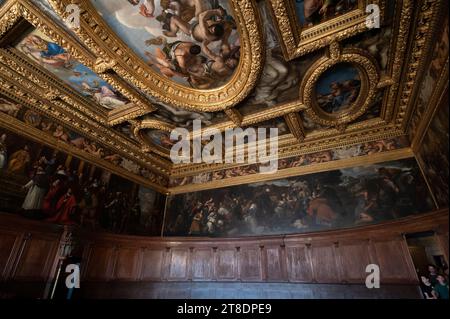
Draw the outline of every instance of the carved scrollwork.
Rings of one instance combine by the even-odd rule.
[[[95,62],[94,68],[93,71],[98,74],[100,74],[104,73],[109,70],[112,70],[113,68],[117,63],[115,60],[105,61],[101,58],[98,58]]]

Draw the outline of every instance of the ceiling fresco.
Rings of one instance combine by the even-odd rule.
[[[240,59],[240,39],[235,20],[228,2],[224,0],[207,1],[197,0],[182,0],[178,1],[158,0],[133,0],[120,2],[105,0],[93,0],[92,4],[116,34],[158,73],[185,86],[201,89],[215,88],[227,82],[235,71]]]
[[[266,235],[278,235],[361,226],[420,213],[433,209],[434,205],[419,168],[414,159],[389,162],[377,165],[362,166],[270,181],[242,185],[216,190],[202,191],[171,196],[168,201],[164,236],[201,236],[222,237]]]
[[[304,27],[311,27],[344,14],[358,7],[358,1],[356,0],[336,1],[338,0],[294,0],[295,4],[295,8],[300,25]]]
[[[380,160],[397,160],[411,155],[408,135],[422,134],[421,115],[431,112],[430,98],[444,75],[440,70],[448,68],[448,44],[436,35],[444,23],[448,35],[448,23],[442,17],[447,1],[375,0],[369,3],[380,7],[380,26],[373,29],[368,26],[366,8],[370,1],[242,0],[129,0],[125,1],[93,0],[76,0],[82,13],[79,27],[72,28],[64,23],[69,15],[65,8],[72,0],[0,0],[0,117],[16,118],[15,104],[32,109],[38,114],[56,120],[73,133],[98,143],[106,154],[116,154],[165,179],[159,190],[169,193],[176,187],[203,187],[199,181],[211,188],[223,185],[234,179],[258,174],[253,165],[205,164],[173,164],[169,157],[171,147],[170,132],[175,128],[192,129],[193,120],[201,120],[203,130],[216,129],[223,133],[228,128],[279,128],[278,154],[283,159],[315,158],[317,154],[333,154],[329,170],[347,157],[334,154],[382,141],[397,141],[381,148]],[[356,164],[374,154],[367,151],[353,152]],[[425,71],[427,60],[434,56],[432,68]],[[285,164],[290,169],[304,165]]]
[[[41,66],[48,70],[62,81],[66,83],[83,96],[90,99],[91,102],[96,103],[107,110],[113,110],[122,107],[130,106],[131,102],[125,98],[110,85],[91,70],[71,57],[64,49],[37,30],[34,30],[21,41],[17,44],[16,48]]]

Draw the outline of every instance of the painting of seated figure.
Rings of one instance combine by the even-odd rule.
[[[200,89],[213,89],[227,83],[237,68],[240,58],[240,42],[236,23],[230,6],[227,0],[136,0],[121,1],[96,0],[91,3],[113,31],[142,59],[158,73],[165,77],[185,86]]]
[[[317,102],[319,106],[324,112],[333,114],[342,112],[350,108],[357,99],[360,93],[361,83],[359,72],[356,68],[349,64],[345,63],[341,63],[333,67],[324,73],[316,84],[316,90]]]

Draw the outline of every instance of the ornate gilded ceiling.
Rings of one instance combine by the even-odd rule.
[[[420,126],[420,117],[431,112],[427,103],[416,103],[421,84],[446,7],[446,1],[416,0],[353,0],[328,2],[299,0],[126,0],[7,0],[0,3],[0,124],[83,156],[121,174],[163,192],[181,192],[194,188],[218,187],[218,181],[234,184],[270,177],[257,177],[257,165],[205,164],[173,164],[168,156],[173,142],[169,136],[173,127],[192,129],[193,120],[201,119],[204,130],[214,128],[224,132],[226,128],[277,127],[279,131],[280,176],[327,170],[340,165],[353,165],[412,156],[410,140],[426,128]],[[77,134],[96,148],[81,147],[70,140],[61,139],[54,131],[58,128]],[[74,3],[80,10],[80,26],[67,25],[73,11],[66,9]],[[444,57],[437,71],[442,79],[448,77],[448,58]],[[379,28],[368,24],[374,12],[366,9],[380,8]],[[45,123],[53,123],[51,134],[45,131]],[[30,114],[41,118],[37,123]]]

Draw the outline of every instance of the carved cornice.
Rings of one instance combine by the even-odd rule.
[[[203,190],[220,188],[245,184],[280,179],[289,177],[340,169],[362,165],[369,165],[389,161],[397,160],[414,157],[413,151],[409,148],[396,150],[382,153],[377,153],[369,155],[315,164],[279,170],[273,174],[250,174],[246,176],[242,176],[216,180],[209,182],[203,182],[199,184],[190,184],[176,187],[172,187],[168,190],[170,194],[176,194],[200,191]]]

